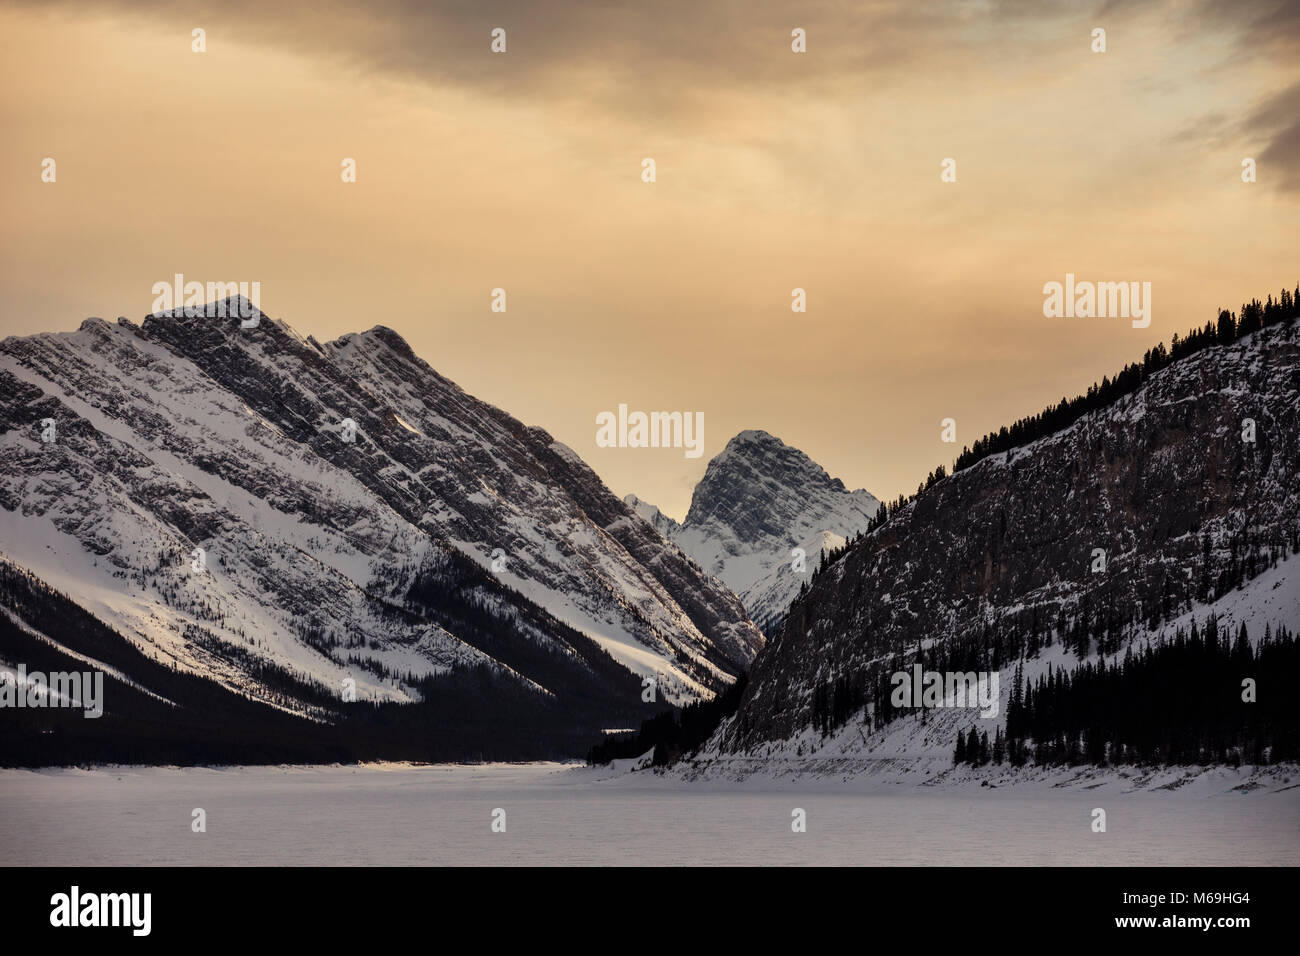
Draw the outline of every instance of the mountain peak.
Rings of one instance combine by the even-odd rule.
[[[796,480],[801,476],[805,479],[843,493],[848,493],[846,487],[840,479],[832,477],[806,453],[794,446],[788,445],[779,438],[766,431],[758,429],[748,429],[740,432],[728,441],[722,452],[709,462],[708,470],[748,466],[752,462],[763,462],[768,465],[779,464],[783,473]],[[862,488],[853,493],[865,492]]]
[[[765,430],[759,429],[746,429],[736,434],[727,444],[745,444],[753,442],[764,443],[774,443],[778,445],[785,445],[780,439]]]
[[[709,463],[694,491],[688,514],[680,526],[663,516],[656,508],[630,494],[624,502],[713,574],[736,591],[755,620],[766,621],[780,616],[804,579],[790,570],[792,549],[803,549],[814,562],[817,550],[836,546],[866,528],[881,504],[865,490],[851,491],[803,452],[762,429],[747,429],[735,435]]]
[[[146,315],[140,327],[143,333],[180,346],[181,352],[187,352],[201,342],[207,347],[214,347],[220,342],[240,348],[246,348],[246,342],[257,341],[263,350],[274,343],[273,349],[289,347],[291,351],[306,349],[318,356],[322,354],[320,346],[299,332],[284,319],[273,318],[261,310],[243,295],[235,294],[223,299],[214,299],[201,305],[180,307]]]
[[[863,490],[848,492],[842,481],[833,477],[801,450],[762,430],[745,430],[733,437],[719,454],[709,462],[704,477],[696,487],[684,525],[690,527],[718,519],[735,529],[738,524],[767,524],[769,534],[779,534],[782,518],[805,512],[808,500],[826,496],[858,496],[867,510],[874,514],[876,499]]]
[[[722,451],[714,460],[730,455],[755,455],[787,448],[798,451],[787,445],[779,438],[766,431],[758,429],[746,429],[738,433],[729,440]]]
[[[374,340],[380,342],[399,354],[409,358],[415,358],[415,353],[405,339],[398,332],[387,326],[378,323],[370,329],[362,333],[358,337],[364,340]]]
[[[248,319],[269,319],[253,302],[241,294],[236,294],[223,298],[216,298],[199,305],[179,305],[171,309],[150,313],[146,319],[183,319],[202,318],[244,321]]]

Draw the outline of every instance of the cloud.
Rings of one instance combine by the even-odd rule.
[[[1167,140],[1172,144],[1217,150],[1239,142],[1260,163],[1260,183],[1287,192],[1300,192],[1300,82],[1294,81],[1300,61],[1300,4],[1292,0],[1208,0],[1187,14],[1179,5],[1152,5],[1171,15],[1183,13],[1178,28],[1184,39],[1209,34],[1222,41],[1222,59],[1205,64],[1205,69],[1218,74],[1231,69],[1248,76],[1253,72],[1267,73],[1270,64],[1292,83],[1280,92],[1270,91],[1257,103],[1245,102],[1236,110],[1214,109],[1194,119]],[[1118,4],[1113,0],[1106,5],[1118,12]]]
[[[1203,146],[1218,149],[1234,142],[1242,143],[1244,149],[1254,149],[1249,144],[1265,143],[1263,148],[1253,152],[1259,167],[1259,181],[1285,192],[1300,192],[1300,81],[1280,92],[1269,97],[1238,119],[1222,112],[1213,112],[1200,117],[1169,138],[1171,142],[1181,145]]]
[[[1045,14],[1041,3],[971,0],[934,6],[905,0],[865,3],[854,0],[816,0],[793,7],[784,0],[659,0],[655,2],[609,4],[578,0],[538,3],[533,0],[448,0],[434,4],[412,0],[277,2],[230,0],[215,7],[199,2],[151,3],[127,0],[41,0],[42,11],[55,6],[172,26],[187,37],[195,25],[206,29],[210,46],[229,36],[241,43],[267,44],[330,61],[340,69],[403,78],[444,87],[460,87],[506,98],[570,98],[633,116],[686,115],[701,109],[701,100],[711,91],[831,90],[850,93],[855,85],[878,87],[916,63],[931,71],[987,62],[988,50],[1015,23],[1039,23],[1063,13]],[[490,53],[490,31],[498,26],[507,29],[507,54]],[[808,55],[794,56],[789,48],[794,27],[807,31]]]
[[[1243,124],[1247,130],[1270,138],[1269,144],[1259,153],[1258,160],[1261,171],[1261,179],[1273,179],[1279,189],[1290,192],[1300,192],[1300,82],[1264,102]]]
[[[1248,56],[1291,57],[1294,63],[1294,54],[1300,47],[1300,5],[1293,0],[1207,0],[1200,15],[1191,18],[1191,22],[1204,24],[1237,33],[1240,38],[1240,53]]]

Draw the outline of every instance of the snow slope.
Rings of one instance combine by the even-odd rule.
[[[479,665],[515,672],[466,633],[451,633],[422,607],[411,613],[411,589],[418,580],[448,580],[448,548],[469,559],[454,572],[457,600],[489,609],[502,633],[580,660],[584,654],[549,619],[593,640],[634,675],[662,675],[662,695],[677,702],[713,694],[747,666],[763,640],[736,597],[635,517],[570,449],[457,388],[416,357],[396,333],[382,326],[323,345],[274,319],[241,329],[236,302],[223,320],[166,313],[143,321],[88,319],[76,332],[6,338],[0,346],[0,555],[62,591],[156,658],[254,696],[274,696],[252,675],[260,658],[332,689],[351,677],[361,699],[415,700],[409,679]],[[56,425],[55,441],[41,440],[48,420]]]

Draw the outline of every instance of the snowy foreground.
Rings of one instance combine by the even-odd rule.
[[[7,865],[478,865],[672,865],[685,864],[788,865],[1300,865],[1300,772],[1214,770],[1191,776],[1174,771],[1149,776],[1058,772],[987,787],[996,777],[931,773],[914,782],[859,774],[849,780],[793,774],[730,780],[717,767],[698,779],[558,765],[411,766],[386,764],[355,767],[123,768],[0,771],[0,840]],[[1093,808],[1105,809],[1107,832],[1092,832]],[[795,807],[806,812],[807,831],[791,832]],[[206,813],[206,833],[191,832],[195,808]],[[505,810],[506,832],[492,832],[493,814]]]

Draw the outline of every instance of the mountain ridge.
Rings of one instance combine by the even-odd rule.
[[[866,759],[894,752],[889,734],[904,734],[904,750],[917,744],[927,725],[914,714],[890,723],[884,679],[916,660],[1001,669],[1005,712],[1011,679],[1007,661],[1037,660],[1053,646],[1066,664],[1110,654],[1153,635],[1186,608],[1208,606],[1271,567],[1295,571],[1285,558],[1300,548],[1300,440],[1300,343],[1291,324],[1273,324],[1167,364],[1132,391],[1025,445],[988,454],[950,476],[940,475],[916,496],[889,509],[887,519],[832,558],[757,657],[737,714],[725,723],[706,749],[711,756],[807,752],[833,737],[843,756]],[[1300,623],[1300,594],[1280,580],[1292,596],[1275,621],[1293,629]],[[929,740],[937,724],[955,732],[953,712],[930,717]]]
[[[573,660],[593,693],[624,721],[642,709],[640,679],[654,676],[661,703],[710,697],[745,669],[762,639],[736,598],[635,517],[576,455],[544,432],[474,398],[424,363],[392,328],[378,326],[322,344],[257,311],[253,327],[240,327],[239,302],[228,302],[229,319],[172,312],[147,316],[142,322],[87,320],[75,331],[6,338],[0,345],[0,442],[8,451],[0,476],[0,529],[4,555],[62,590],[148,651],[245,694],[273,698],[258,682],[256,660],[266,659],[335,688],[350,677],[362,699],[417,703],[419,682],[450,669],[485,667],[546,693],[547,677],[533,678],[503,663],[501,640],[469,622],[484,615],[490,629]],[[562,625],[592,639],[628,676],[609,683],[604,665],[556,628]],[[514,650],[507,655],[567,682],[550,662]],[[53,420],[58,438],[41,441],[42,421]],[[467,642],[447,627],[466,627],[480,635]]]

